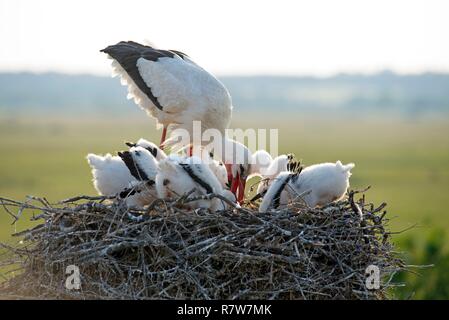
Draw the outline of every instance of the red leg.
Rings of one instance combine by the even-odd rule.
[[[193,145],[190,145],[188,153],[188,156],[191,157],[193,156]]]
[[[160,149],[163,150],[164,148],[164,143],[166,139],[167,129],[168,128],[164,125],[162,134],[160,144]]]

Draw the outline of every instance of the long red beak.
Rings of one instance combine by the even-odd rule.
[[[237,176],[233,178],[232,179],[231,187],[231,191],[235,196],[237,193],[237,191],[240,185],[239,180],[240,182],[240,177],[238,173]]]
[[[230,183],[231,188],[230,190],[236,197],[238,203],[240,204],[243,202],[246,183],[246,180],[242,179],[238,173],[236,177],[232,176],[231,168],[231,164],[225,164],[228,174],[228,180]]]

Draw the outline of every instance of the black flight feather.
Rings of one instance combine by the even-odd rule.
[[[282,191],[283,191],[290,180],[292,178],[293,174],[289,174],[279,187],[279,188],[276,192],[273,198],[273,202],[272,206],[275,210],[276,209],[279,207],[280,203],[280,199]]]
[[[138,180],[141,181],[149,180],[148,176],[146,174],[134,160],[131,153],[129,151],[126,151],[122,152],[118,152],[118,156],[120,157],[127,167],[132,175]]]
[[[143,58],[152,61],[157,61],[159,58],[166,57],[174,58],[175,54],[178,55],[174,50],[173,52],[166,50],[160,50],[131,41],[123,41],[99,51],[107,54],[119,63],[120,65],[126,72],[134,82],[139,89],[147,96],[158,109],[163,110],[163,106],[159,102],[157,98],[153,94],[151,88],[147,86],[138,69],[137,64],[138,59]]]
[[[180,164],[180,165],[184,170],[192,179],[194,181],[198,184],[203,188],[205,189],[207,194],[209,194],[213,193],[213,190],[211,186],[206,182],[196,175],[189,164]]]

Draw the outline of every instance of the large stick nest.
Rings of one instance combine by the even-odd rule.
[[[0,296],[75,299],[379,299],[388,297],[392,276],[404,266],[392,248],[383,203],[379,208],[367,203],[362,195],[356,202],[352,191],[346,200],[315,209],[300,205],[283,210],[260,213],[252,206],[215,213],[202,209],[191,211],[183,209],[183,204],[192,200],[188,195],[171,201],[158,200],[144,210],[130,209],[122,202],[110,202],[103,198],[76,197],[54,206],[41,198],[30,198],[24,203],[0,198],[3,205],[16,220],[26,210],[33,210],[33,220],[45,220],[41,224],[14,235],[23,239],[15,246],[3,245],[3,270],[15,269],[16,276],[10,277],[0,285]],[[66,268],[69,264],[79,267],[81,279],[81,290],[68,290],[65,285],[67,277]],[[366,269],[370,264],[379,267],[381,274],[381,288],[376,290],[366,288]]]

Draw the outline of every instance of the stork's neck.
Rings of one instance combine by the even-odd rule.
[[[238,164],[242,164],[246,165],[250,163],[252,159],[252,154],[248,148],[243,144],[237,141],[225,137],[224,142],[224,159],[229,163]]]
[[[280,172],[287,171],[288,159],[288,158],[285,154],[280,156],[276,157],[268,168],[264,173],[264,176],[268,178],[273,178],[277,176]]]
[[[223,137],[223,138],[207,146],[206,149],[214,154],[214,156],[221,160],[224,164],[249,164],[252,160],[252,154],[246,146],[239,142],[228,138],[229,137]]]
[[[257,176],[255,175],[265,176],[268,169],[271,165],[273,161],[272,157],[271,156],[267,151],[263,150],[258,150],[251,156],[250,176]]]

